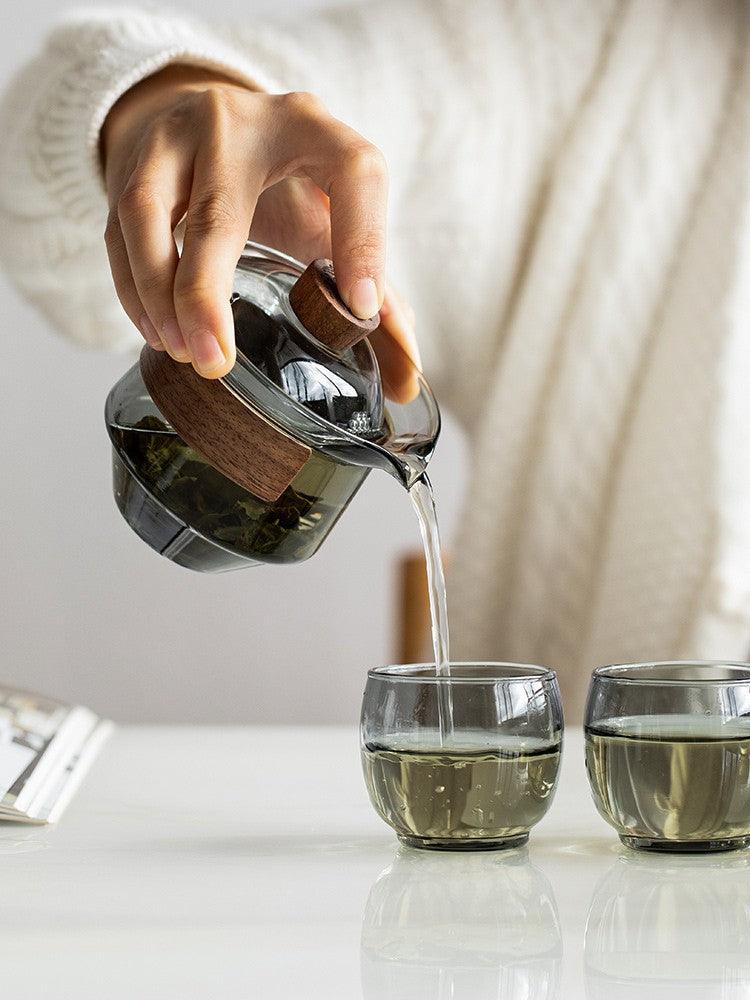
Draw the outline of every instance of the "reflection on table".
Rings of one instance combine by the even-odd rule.
[[[750,854],[740,853],[709,857],[687,856],[668,858],[629,852],[618,859],[597,885],[589,910],[584,945],[587,1000],[738,1000],[750,999]]]
[[[364,915],[361,948],[362,990],[366,1000],[560,1000],[561,937],[556,902],[546,877],[528,861],[528,849],[484,854],[423,852],[401,847],[391,865],[378,878],[371,888]]]

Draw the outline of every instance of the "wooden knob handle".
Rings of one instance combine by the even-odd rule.
[[[341,352],[355,344],[377,328],[379,324],[379,315],[363,320],[356,317],[347,307],[339,295],[331,261],[326,259],[318,259],[311,262],[291,289],[289,295],[290,303],[297,317],[313,336],[336,353]]]
[[[196,374],[190,365],[176,363],[164,352],[156,352],[146,344],[140,354],[140,367],[144,383],[158,409],[187,444],[205,458],[221,473],[260,499],[270,503],[278,500],[310,457],[311,449],[274,426],[248,407],[221,380],[207,380]]]

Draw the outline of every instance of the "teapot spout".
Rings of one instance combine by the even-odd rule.
[[[440,432],[440,415],[432,396],[425,393],[420,396],[422,413],[415,406],[410,409],[389,404],[387,408],[390,433],[386,439],[379,442],[363,441],[358,460],[373,467],[380,468],[394,477],[408,491],[425,475],[429,461],[434,451]],[[415,420],[415,412],[421,417],[421,421]]]
[[[390,474],[408,491],[418,482],[426,479],[427,459],[408,454],[392,455],[390,461],[382,467]]]

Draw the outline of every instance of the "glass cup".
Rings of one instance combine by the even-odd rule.
[[[747,663],[717,662],[667,662],[601,667],[592,674],[585,719],[586,765],[595,805],[605,820],[613,826],[627,846],[648,850],[695,852],[727,850],[750,844],[750,667]]]
[[[506,663],[455,663],[449,676],[437,675],[434,663],[379,667],[368,672],[361,719],[361,755],[366,785],[375,810],[395,831],[402,842],[412,847],[457,850],[510,848],[526,843],[530,828],[542,818],[551,804],[557,781],[562,743],[563,721],[558,684],[554,672],[541,667]],[[446,706],[450,706],[451,719],[445,720]]]

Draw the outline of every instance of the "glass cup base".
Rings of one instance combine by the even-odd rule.
[[[493,839],[447,838],[438,838],[398,835],[399,841],[406,846],[417,849],[451,851],[484,851],[507,850],[525,845],[529,838],[529,832],[513,836]]]
[[[668,853],[705,853],[729,851],[745,848],[750,844],[750,836],[700,841],[673,841],[624,835],[620,835],[621,842],[626,846],[637,850]]]

